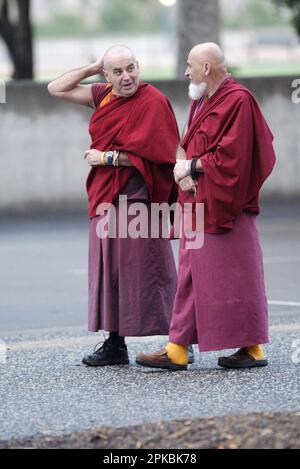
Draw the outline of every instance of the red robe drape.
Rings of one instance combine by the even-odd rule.
[[[119,97],[96,109],[90,120],[90,133],[92,140],[91,148],[103,151],[111,150],[124,151],[132,163],[141,173],[146,183],[151,202],[161,203],[171,201],[170,196],[176,197],[174,186],[173,169],[175,162],[176,147],[179,141],[179,135],[175,117],[171,106],[167,98],[155,88],[145,83],[141,83],[138,90],[132,97],[126,98]],[[125,186],[132,172],[131,167],[119,167],[99,166],[91,169],[87,181],[87,187],[90,217],[96,216],[98,204],[106,202],[111,203],[115,202]],[[106,93],[110,92],[112,88],[108,87]]]
[[[271,173],[275,163],[275,155],[272,144],[273,136],[264,118],[254,97],[246,88],[229,78],[199,110],[191,121],[187,132],[181,144],[187,153],[187,160],[196,157],[201,159],[204,173],[199,175],[196,202],[205,204],[205,232],[212,233],[222,233],[232,228],[235,218],[244,211],[259,214],[259,191],[264,181]],[[180,190],[179,199],[181,203],[191,202],[191,195]],[[192,116],[199,101],[195,101],[190,109]]]

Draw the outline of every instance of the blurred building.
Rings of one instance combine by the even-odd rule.
[[[73,13],[82,10],[83,8],[86,10],[92,9],[93,10],[101,8],[103,0],[32,0],[32,11],[35,19],[39,21],[46,21],[57,12]]]
[[[104,51],[114,43],[124,43],[131,47],[136,53],[146,77],[155,78],[172,78],[175,73],[177,48],[176,21],[173,17],[173,29],[164,28],[160,31],[137,34],[124,33],[106,34],[99,32],[93,34],[73,35],[37,35],[35,39],[34,55],[35,59],[35,70],[37,79],[46,81],[70,68],[74,68],[94,60],[100,56]],[[225,26],[221,33],[221,40],[229,66],[239,69],[245,67],[257,66],[255,73],[260,74],[259,70],[263,68],[267,74],[268,64],[277,66],[278,73],[285,69],[300,74],[300,51],[299,40],[292,26],[288,26],[289,10],[282,10],[287,22],[287,26],[282,27],[264,27],[256,28],[250,25],[251,19],[245,18],[245,8],[252,0],[220,0],[223,15],[229,22],[235,19],[236,23],[230,27],[224,22]],[[40,25],[47,24],[58,16],[78,16],[86,31],[96,31],[99,27],[99,18],[102,6],[107,5],[108,0],[32,0],[32,13],[35,24]],[[7,79],[11,72],[11,64],[4,43],[0,39],[0,79]],[[273,3],[269,0],[260,3],[253,0],[253,4],[259,7],[263,4],[274,10]],[[152,0],[158,4],[158,0]]]

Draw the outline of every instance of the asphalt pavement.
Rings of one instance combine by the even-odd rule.
[[[86,330],[87,298],[87,234],[88,222],[84,214],[64,217],[44,216],[28,218],[1,218],[0,234],[0,318],[1,322],[0,343],[0,440],[39,434],[59,434],[106,426],[121,427],[168,420],[246,414],[253,412],[284,412],[300,410],[300,291],[299,287],[300,261],[300,203],[264,205],[259,221],[269,304],[271,341],[267,349],[270,364],[267,368],[237,371],[226,371],[217,367],[218,352],[200,354],[194,346],[196,362],[186,372],[172,372],[139,368],[133,363],[136,352],[154,350],[164,344],[166,337],[134,338],[127,340],[132,364],[124,367],[87,368],[81,365],[81,358],[102,338],[102,334],[89,334]],[[178,244],[173,242],[174,252],[177,258]]]

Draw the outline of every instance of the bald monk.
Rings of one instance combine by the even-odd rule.
[[[204,43],[193,48],[188,57],[185,75],[190,80],[189,95],[192,101],[186,132],[177,152],[177,161],[174,171],[175,180],[179,185],[179,202],[183,208],[185,203],[192,203],[195,212],[195,203],[204,203],[204,243],[202,248],[188,249],[185,229],[180,240],[178,285],[169,333],[169,342],[165,348],[151,354],[139,354],[135,360],[140,366],[159,367],[174,370],[187,369],[187,344],[197,343],[201,352],[229,349],[239,349],[234,354],[219,358],[218,365],[229,368],[242,368],[266,366],[267,362],[262,345],[268,342],[268,313],[263,270],[263,261],[256,221],[259,210],[259,192],[263,183],[270,174],[275,163],[275,156],[272,144],[273,137],[255,99],[248,89],[236,82],[227,71],[223,52],[215,43]]]
[[[88,329],[92,332],[104,330],[109,332],[109,337],[100,348],[83,358],[83,363],[88,366],[125,365],[129,363],[125,336],[167,335],[177,283],[177,274],[169,239],[163,238],[123,238],[118,234],[128,226],[116,226],[117,236],[102,237],[99,229],[108,222],[107,214],[102,211],[103,204],[113,204],[118,220],[120,212],[126,210],[119,200],[119,196],[127,197],[128,205],[127,224],[134,218],[128,214],[133,203],[140,202],[149,212],[151,202],[161,203],[170,201],[174,185],[173,171],[179,136],[176,121],[170,104],[166,97],[155,88],[140,81],[138,63],[132,51],[124,46],[112,46],[97,63],[68,72],[48,85],[49,91],[52,95],[93,109],[89,128],[92,141],[91,148],[84,154],[90,169],[87,182],[90,222],[89,251],[89,314]],[[81,84],[81,80],[103,73],[107,83]]]

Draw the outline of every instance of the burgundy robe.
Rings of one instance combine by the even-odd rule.
[[[191,203],[195,208],[195,202],[204,203],[205,212],[204,227],[204,246],[199,249],[187,249],[184,235],[180,241],[178,283],[170,330],[170,342],[186,345],[197,342],[201,351],[208,351],[251,346],[268,342],[268,312],[264,281],[263,262],[255,216],[259,213],[259,191],[264,181],[272,171],[275,159],[272,143],[272,135],[262,115],[254,98],[248,90],[229,78],[224,82],[210,99],[197,109],[198,102],[193,103],[187,132],[182,143],[188,158],[197,157],[201,159],[204,171],[198,178],[198,188],[196,200],[190,192],[180,191],[179,199],[181,203]]]
[[[160,203],[176,200],[175,186],[173,172],[176,150],[179,140],[179,135],[175,117],[171,106],[167,98],[155,88],[145,83],[141,83],[136,93],[128,98],[119,97],[96,109],[90,120],[90,133],[92,140],[91,148],[102,151],[113,150],[126,152],[131,163],[136,167],[143,177],[149,194],[150,201]],[[87,179],[87,188],[91,218],[97,215],[97,208],[100,203],[111,203],[116,201],[119,195],[125,187],[132,173],[132,167],[116,167],[103,166],[92,168]],[[104,93],[108,94],[112,89],[108,87]],[[102,99],[106,96],[102,94]]]
[[[134,167],[98,167],[91,170],[87,183],[90,208],[89,268],[89,315],[88,330],[94,332],[101,330],[114,331],[123,336],[164,335],[168,334],[177,283],[177,276],[174,259],[169,239],[133,238],[111,238],[101,239],[95,234],[103,215],[97,214],[97,206],[104,202],[113,203],[116,209],[118,229],[118,216],[123,207],[118,202],[118,195],[128,195],[128,208],[135,202],[143,203],[148,210],[149,231],[151,229],[150,208],[151,201],[158,202],[167,202],[175,196],[174,188],[173,169],[175,161],[175,152],[179,137],[175,118],[167,98],[150,85],[142,84],[136,94],[130,98],[116,98],[100,107],[97,106],[111,89],[99,84],[93,86],[94,101],[97,108],[91,119],[90,131],[93,141],[91,147],[101,150],[121,150],[126,152]],[[134,217],[128,215],[128,223]]]
[[[244,211],[258,215],[259,211],[259,191],[264,181],[271,173],[275,163],[275,156],[272,143],[273,137],[254,97],[245,87],[235,82],[232,78],[228,78],[211,98],[201,106],[199,110],[194,114],[198,101],[194,102],[191,109],[192,120],[181,145],[187,151],[187,160],[195,157],[200,158],[205,174],[199,174],[196,202],[205,203],[205,233],[221,233],[233,228],[234,219]],[[180,190],[180,200],[183,204],[189,196]]]

